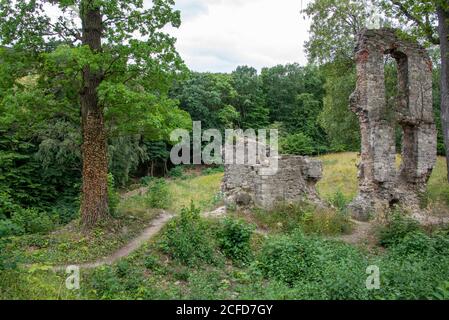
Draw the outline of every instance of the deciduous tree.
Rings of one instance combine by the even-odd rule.
[[[23,51],[44,57],[47,68],[52,68],[55,78],[63,77],[77,83],[82,129],[83,184],[82,189],[81,215],[84,226],[90,227],[108,216],[108,201],[107,178],[108,172],[106,119],[110,122],[112,127],[126,129],[145,128],[152,134],[161,135],[166,134],[170,127],[185,126],[189,118],[186,114],[178,111],[175,105],[165,97],[170,79],[185,68],[174,46],[175,40],[162,30],[167,26],[179,27],[181,14],[173,9],[174,0],[154,0],[147,7],[143,0],[18,0],[14,1],[0,0],[0,44],[9,46],[18,51]],[[132,125],[126,120],[133,120]]]

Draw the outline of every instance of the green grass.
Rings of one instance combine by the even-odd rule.
[[[356,166],[358,159],[356,153],[340,153],[338,154],[330,154],[319,157],[319,159],[323,161],[323,178],[317,183],[317,189],[321,197],[328,199],[338,191],[342,192],[347,198],[352,198],[356,195],[358,187],[357,178],[357,170]]]
[[[243,213],[238,211],[232,213],[233,217],[241,218],[248,222],[256,225],[258,229],[271,234],[286,233],[291,232],[299,227],[307,234],[312,234],[326,236],[333,236],[350,233],[353,227],[347,214],[338,210],[329,208],[319,208],[311,204],[302,203],[290,204],[286,205],[280,204],[271,210],[253,209],[252,211]]]
[[[298,231],[275,235],[264,238],[254,234],[252,240],[260,243],[252,248],[252,253],[248,261],[242,264],[227,260],[223,263],[210,262],[206,259],[197,261],[194,265],[186,264],[164,252],[159,242],[170,229],[166,227],[160,236],[116,264],[82,272],[81,289],[76,292],[69,292],[63,285],[64,278],[62,274],[53,274],[43,270],[39,270],[0,277],[1,282],[9,286],[0,294],[0,298],[119,299],[389,299],[426,299],[447,298],[447,279],[449,275],[449,236],[445,233],[430,236],[420,232],[411,232],[381,255],[372,255],[358,248],[343,243],[314,236],[307,236]],[[367,277],[366,268],[371,265],[379,266],[381,273],[381,286],[379,290],[367,290],[364,283]],[[207,246],[214,245],[216,253],[221,254],[216,240],[221,228],[216,221],[204,219],[202,223],[207,226]]]
[[[81,227],[78,220],[73,221],[68,225],[56,231],[46,235],[39,234],[19,236],[11,238],[11,243],[7,245],[6,249],[13,253],[19,260],[19,263],[28,264],[59,265],[58,264],[89,262],[107,256],[127,243],[141,232],[146,225],[159,213],[159,210],[147,208],[144,201],[139,197],[133,197],[122,202],[119,207],[120,216],[116,219],[113,219],[87,233],[82,231]]]
[[[323,162],[323,178],[318,182],[317,187],[319,193],[324,199],[328,199],[334,195],[338,190],[346,197],[352,199],[356,194],[358,189],[357,170],[356,164],[361,160],[356,153],[349,152],[345,153],[330,154],[319,157]],[[447,171],[445,158],[439,157],[428,184],[428,196],[431,201],[435,203],[443,202],[449,205],[449,185],[447,181]],[[401,161],[398,157],[398,163]]]
[[[0,300],[61,300],[71,300],[80,298],[79,292],[67,290],[65,286],[66,277],[64,274],[51,271],[44,267],[36,267],[26,270],[7,270],[0,272]]]
[[[217,173],[215,174],[199,176],[183,180],[179,179],[168,181],[169,189],[174,199],[169,208],[172,212],[179,213],[183,207],[189,207],[192,200],[202,211],[213,209],[220,203],[221,199],[219,194],[220,190],[221,181],[223,177],[223,173]]]
[[[118,217],[107,222],[102,226],[96,228],[87,234],[82,231],[78,220],[73,221],[68,225],[56,231],[46,235],[38,234],[21,236],[12,238],[6,249],[14,255],[21,264],[57,265],[61,264],[90,262],[109,255],[127,243],[141,232],[155,216],[159,214],[160,210],[151,208],[147,195],[137,195],[121,201],[118,207]],[[203,210],[211,209],[219,203],[220,199],[217,195],[220,189],[221,173],[211,175],[194,177],[184,180],[169,180],[168,189],[163,191],[170,194],[170,200],[167,210],[177,213],[184,207],[190,206],[190,202],[194,201]]]
[[[431,201],[444,203],[445,205],[449,205],[449,185],[447,181],[447,172],[446,159],[442,157],[439,157],[435,168],[429,181],[427,191],[428,196]]]
[[[120,202],[118,218],[88,234],[82,233],[75,222],[49,235],[32,235],[14,238],[7,248],[25,263],[38,263],[35,267],[0,271],[0,299],[420,299],[449,298],[449,236],[442,230],[430,236],[417,230],[406,233],[384,250],[370,251],[332,240],[324,239],[322,235],[343,233],[348,224],[339,211],[320,213],[306,206],[276,210],[270,213],[257,211],[242,217],[266,230],[269,236],[253,233],[251,237],[251,251],[246,259],[237,262],[230,259],[223,249],[223,234],[231,234],[230,243],[239,239],[240,230],[223,233],[223,225],[217,220],[201,219],[202,223],[184,226],[185,231],[164,246],[163,238],[175,229],[167,227],[156,237],[126,258],[113,265],[82,271],[80,291],[70,291],[65,288],[65,274],[52,272],[45,266],[63,263],[91,261],[111,253],[135,236],[156,214],[157,210],[148,208],[148,199],[143,194]],[[167,210],[179,213],[183,207],[189,207],[192,200],[203,212],[221,204],[219,196],[222,172],[209,175],[167,180],[170,202]],[[357,156],[354,152],[321,156],[324,166],[324,176],[317,186],[323,198],[336,201],[337,190],[341,192],[344,202],[352,198],[357,192]],[[427,195],[430,201],[441,203],[447,207],[448,188],[444,159],[440,158],[429,183]],[[192,241],[188,238],[193,235],[197,240],[196,225],[202,226],[202,240],[195,246],[212,246],[215,259],[204,259],[202,254],[193,264],[184,262],[173,252],[182,252]],[[369,291],[364,287],[367,266],[375,264],[381,268],[381,290]]]

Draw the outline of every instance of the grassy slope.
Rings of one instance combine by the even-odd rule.
[[[79,224],[79,220],[72,221],[69,225],[47,235],[36,234],[13,237],[11,242],[8,248],[18,257],[19,263],[26,264],[56,265],[63,264],[89,262],[108,255],[120,248],[142,232],[142,230],[161,210],[146,208],[144,202],[136,198],[131,198],[122,202],[119,207],[120,217],[108,222],[102,227],[98,227],[88,233],[83,233]]]
[[[243,267],[229,266],[207,266],[203,268],[191,268],[180,265],[164,256],[157,257],[157,270],[146,270],[143,265],[148,258],[148,248],[144,247],[123,262],[131,265],[124,278],[117,278],[117,272],[120,272],[120,263],[113,268],[105,267],[83,273],[82,283],[83,291],[75,293],[66,290],[64,285],[65,277],[62,273],[56,274],[41,267],[25,270],[0,273],[0,299],[5,298],[21,299],[112,298],[140,297],[138,292],[132,291],[115,292],[108,283],[122,282],[131,287],[136,283],[138,290],[142,290],[142,298],[274,298],[301,297],[300,292],[291,292],[289,288],[271,281],[265,285],[262,279],[255,281],[250,275],[252,271]],[[119,240],[112,235],[112,239],[100,230],[97,239],[90,243],[78,238],[79,234],[76,229],[66,228],[49,236],[33,236],[28,244],[26,238],[17,240],[26,242],[24,247],[17,246],[28,256],[29,261],[54,262],[71,260],[75,258],[84,261],[103,255],[117,247],[141,228],[145,221],[151,220],[152,214],[145,207],[145,202],[140,196],[122,202],[121,207],[126,212],[125,217],[132,220],[136,217],[144,215],[128,225],[132,230]],[[210,209],[219,202],[218,194],[222,174],[207,175],[183,180],[179,179],[169,181],[169,187],[174,199],[169,210],[178,211],[192,200],[204,210]],[[318,187],[320,194],[325,198],[330,198],[338,189],[348,197],[354,196],[357,190],[356,179],[356,153],[345,153],[321,156],[324,162],[324,176]],[[446,175],[444,159],[440,159],[429,184],[429,198],[433,201],[447,199],[448,189],[445,179]],[[105,281],[106,294],[98,292],[93,283]],[[36,249],[32,242],[49,242],[49,247]],[[263,242],[260,236],[256,236],[256,242]]]
[[[219,196],[221,180],[224,174],[218,173],[215,174],[202,176],[184,180],[182,179],[171,180],[169,183],[169,188],[174,200],[169,209],[174,212],[179,213],[182,207],[189,207],[192,200],[196,206],[203,210],[211,210],[220,200]]]
[[[338,191],[342,192],[347,198],[353,198],[357,192],[357,170],[356,165],[359,160],[357,153],[341,153],[337,154],[330,154],[319,157],[323,162],[324,171],[323,178],[318,184],[317,187],[320,194],[325,199],[330,197]],[[449,186],[446,179],[447,175],[447,171],[444,157],[439,157],[435,168],[428,185],[428,197],[432,202],[449,201]]]
[[[9,248],[20,258],[20,262],[25,264],[38,263],[48,265],[89,262],[110,254],[137,236],[160,211],[156,209],[149,209],[144,196],[134,196],[122,201],[118,209],[120,217],[112,223],[108,223],[105,227],[95,229],[89,234],[82,234],[77,219],[63,228],[48,235],[27,235],[14,238]],[[173,199],[168,210],[178,213],[182,207],[190,205],[190,201],[194,201],[197,206],[204,210],[211,209],[220,200],[217,196],[222,174],[213,174],[215,175],[201,176],[184,180],[178,179],[169,181],[169,189]]]

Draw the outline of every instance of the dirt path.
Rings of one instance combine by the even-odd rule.
[[[141,247],[146,242],[156,235],[175,215],[168,212],[164,212],[151,222],[149,226],[145,228],[141,234],[123,247],[119,249],[115,252],[108,256],[97,260],[97,261],[78,264],[71,264],[79,267],[82,269],[91,269],[106,265],[110,265],[127,256]],[[214,210],[214,211],[202,213],[203,216],[208,217],[219,217],[224,215],[226,211],[224,207],[221,207]],[[123,195],[122,198],[126,198],[147,192],[144,188],[141,188]],[[62,266],[57,266],[53,267],[53,271],[65,271],[69,265]]]
[[[156,235],[165,225],[169,221],[176,215],[168,212],[164,212],[152,221],[149,226],[145,228],[141,234],[123,247],[110,255],[92,262],[78,264],[76,265],[83,269],[91,269],[106,265],[110,265],[127,256],[141,247],[146,242]],[[368,222],[363,222],[352,220],[354,227],[352,234],[338,236],[331,239],[339,240],[352,245],[363,244],[373,244],[376,242],[373,230],[373,224]],[[212,211],[200,214],[205,217],[213,217],[220,218],[227,214],[225,207],[220,207]],[[57,266],[52,269],[55,271],[62,271],[66,270],[67,265],[65,266]],[[256,233],[266,236],[269,235],[267,231],[257,229]],[[128,197],[145,191],[140,189],[129,194],[123,196]]]
[[[372,243],[374,235],[373,234],[373,225],[368,222],[364,222],[353,220],[350,221],[354,224],[354,228],[352,233],[347,235],[342,235],[335,238],[336,240],[340,240],[346,243],[351,244]]]
[[[93,262],[90,262],[81,264],[77,264],[80,268],[85,269],[92,269],[104,265],[110,265],[116,262],[120,259],[129,255],[133,252],[140,248],[145,242],[149,240],[154,236],[164,227],[166,223],[174,217],[174,215],[170,213],[164,212],[151,222],[149,226],[145,228],[141,234],[123,247],[118,250],[110,255],[106,257]],[[62,271],[66,270],[67,266],[57,266],[52,269],[58,271]]]

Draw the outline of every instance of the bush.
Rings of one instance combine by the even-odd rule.
[[[330,209],[317,207],[312,204],[303,202],[290,204],[282,203],[278,204],[274,209],[269,211],[259,210],[255,210],[255,218],[263,225],[273,229],[285,232],[289,232],[299,227],[308,234],[334,235],[349,232],[352,227],[349,216],[345,213]]]
[[[155,178],[151,176],[145,176],[140,179],[140,183],[145,186],[150,186],[151,184],[156,178]]]
[[[153,208],[166,209],[170,207],[171,197],[168,185],[164,179],[156,179],[149,185],[149,189],[146,195],[146,200],[149,207]]]
[[[449,277],[449,236],[442,234],[435,234],[431,236],[425,234],[419,231],[413,231],[406,234],[403,239],[400,239],[393,245],[389,249],[386,256],[382,257],[379,262],[379,267],[382,273],[381,283],[381,287],[376,297],[387,299],[434,299],[436,293],[441,292],[441,286]]]
[[[350,199],[346,198],[346,197],[339,189],[330,199],[330,201],[331,205],[338,209],[340,212],[345,213],[348,205],[350,201]]]
[[[168,176],[172,178],[182,178],[184,173],[183,167],[181,166],[176,166],[169,170]]]
[[[218,234],[218,241],[221,249],[225,255],[235,261],[246,262],[250,260],[251,254],[250,241],[251,237],[254,227],[242,221],[237,220],[230,218],[224,219],[224,221],[221,229]]]
[[[336,242],[323,240],[319,238],[312,238],[304,236],[300,230],[296,230],[291,235],[281,235],[268,239],[263,246],[256,265],[266,279],[280,281],[290,287],[300,291],[300,298],[307,299],[366,299],[368,292],[365,287],[367,260],[357,249],[348,245]]]
[[[20,206],[16,204],[8,193],[4,192],[0,192],[0,219],[3,218],[7,218],[11,217],[12,213],[15,212],[20,209]]]
[[[302,133],[292,134],[286,137],[281,139],[280,143],[280,147],[281,153],[292,155],[312,155],[316,153],[316,144],[313,139]]]
[[[7,245],[10,241],[6,239],[2,239],[0,236],[0,271],[10,269],[15,269],[17,261],[13,255],[7,251],[6,247]]]
[[[79,202],[77,201],[66,201],[69,199],[63,199],[59,202],[58,202],[53,206],[49,209],[51,213],[49,213],[53,216],[59,217],[58,218],[58,224],[62,224],[62,225],[66,224],[75,219],[79,216]]]
[[[0,219],[0,238],[4,237],[28,234],[43,233],[47,233],[55,228],[55,224],[56,216],[51,216],[45,212],[41,212],[36,209],[26,209],[20,208],[19,210],[13,213],[11,219]]]
[[[149,255],[145,256],[144,265],[147,270],[158,271],[161,269],[161,266],[157,257],[151,254],[147,254]]]
[[[437,145],[437,151],[438,155],[443,156],[447,155],[446,154],[446,151],[444,143],[439,141]]]
[[[291,285],[301,279],[304,274],[306,259],[306,253],[303,244],[304,240],[303,235],[298,229],[292,236],[279,236],[271,239],[265,243],[258,258],[258,267],[267,278],[273,278]]]
[[[407,236],[408,234],[419,230],[419,226],[418,222],[405,216],[397,211],[392,213],[387,224],[379,229],[378,234],[380,244],[385,247],[389,247],[397,244]]]
[[[117,293],[123,292],[123,287],[119,279],[115,273],[112,267],[108,266],[104,266],[93,270],[92,274],[89,279],[93,289],[94,289],[98,298],[103,299],[112,299],[116,298]]]
[[[0,222],[0,238],[5,237],[16,235],[21,235],[25,233],[25,231],[23,228],[11,221],[11,219],[1,219]]]
[[[224,172],[224,168],[223,166],[219,166],[217,167],[207,168],[202,170],[202,174],[205,175],[210,175],[218,173],[222,173]]]
[[[190,208],[183,208],[181,212],[180,216],[169,222],[160,242],[160,247],[163,252],[169,255],[174,259],[186,265],[197,265],[201,263],[214,263],[214,252],[213,239],[209,233],[208,225],[201,219],[199,210],[192,203]]]
[[[442,285],[438,286],[434,292],[432,298],[434,298],[440,300],[449,300],[449,281],[445,281]]]

